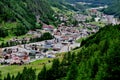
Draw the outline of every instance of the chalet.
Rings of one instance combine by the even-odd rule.
[[[61,50],[62,46],[61,44],[57,44],[53,46],[53,51],[57,51]]]
[[[47,55],[48,58],[54,58],[55,57],[55,53],[51,52],[48,52]]]
[[[62,42],[63,45],[68,45],[70,43],[66,42]]]
[[[12,58],[10,64],[19,64],[21,61],[20,57],[19,57],[16,55],[12,55]]]
[[[95,19],[96,22],[100,21],[100,19],[101,18],[97,17]]]
[[[53,47],[53,45],[49,44],[51,45],[44,45],[43,48],[45,49],[49,49]]]
[[[51,25],[48,25],[44,24],[42,28],[43,28],[43,30],[49,31],[53,31],[54,29],[55,28]]]
[[[45,53],[44,55],[42,51],[37,51],[35,55],[36,60],[37,59],[41,59],[45,57]]]
[[[69,37],[67,36],[61,36],[63,42],[64,41],[69,40]]]

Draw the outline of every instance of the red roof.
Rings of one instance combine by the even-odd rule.
[[[12,58],[14,59],[12,60],[19,60],[20,58],[16,56]]]
[[[43,25],[43,28],[53,29],[55,28],[51,25]]]

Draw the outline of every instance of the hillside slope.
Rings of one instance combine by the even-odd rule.
[[[22,30],[20,35],[24,34],[28,31],[27,30],[31,29],[35,29],[36,27],[36,16],[39,15],[40,15],[41,22],[42,21],[48,23],[52,18],[51,16],[53,15],[53,11],[50,6],[47,2],[48,1],[42,0],[29,0],[31,1],[27,0],[1,0],[0,3],[0,29],[2,32],[0,35],[0,37],[4,37],[8,36],[8,33],[11,34],[15,35],[14,31],[16,31],[18,27],[21,27],[21,31]],[[9,30],[11,31],[8,31]]]
[[[120,8],[119,3],[120,5],[120,0],[116,0],[118,1],[114,1],[114,3],[104,10],[105,13],[110,15],[114,15],[119,18],[120,18]]]
[[[120,37],[120,25],[109,25],[100,29],[97,33],[82,41],[81,46],[81,47],[76,50],[74,50],[65,54],[64,53],[64,58],[62,54],[62,60],[59,61],[59,59],[55,59],[52,61],[52,65],[50,69],[46,69],[46,67],[45,65],[41,71],[36,77],[35,72],[35,70],[32,70],[34,73],[30,74],[31,68],[27,70],[23,70],[23,72],[22,73],[18,73],[18,75],[13,77],[12,79],[17,80],[24,80],[28,79],[32,80],[36,80],[37,77],[37,80],[119,80],[120,78],[119,74],[120,74]],[[11,80],[10,77],[10,73],[5,80]],[[25,71],[27,72],[24,72]],[[23,77],[20,77],[21,76]]]
[[[119,80],[120,76],[119,77],[120,71],[120,46],[119,48],[120,42],[120,25],[114,25],[116,26],[109,25],[105,27],[100,29],[100,31],[83,41],[82,42],[81,48],[72,51],[65,54],[61,62],[56,58],[53,62],[52,67],[48,70],[46,70],[46,67],[43,67],[42,71],[40,72],[38,76],[38,80],[74,80]]]
[[[57,62],[52,62],[54,63],[52,64],[57,66],[52,66],[51,69],[46,71],[47,72],[42,71],[38,76],[38,77],[43,78],[43,80],[78,80],[119,80],[120,76],[119,77],[120,69],[120,46],[119,48],[120,42],[120,25],[112,26],[113,25],[109,25],[101,29],[100,30],[99,32],[82,42],[82,47],[77,50],[69,52],[66,54],[65,54],[63,59],[61,63]],[[45,75],[44,79],[42,76],[42,75]]]
[[[120,46],[119,48],[120,42],[120,25],[115,25],[117,26],[108,25],[110,26],[106,26],[106,27],[101,29],[98,33],[90,37],[84,41],[82,43],[83,47],[78,57],[81,56],[80,58],[79,67],[79,72],[77,78],[77,80],[118,80],[120,78],[119,76],[120,70],[119,66],[120,68]]]

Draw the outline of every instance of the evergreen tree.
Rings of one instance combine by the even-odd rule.
[[[6,76],[5,78],[4,76],[4,80],[7,80]]]
[[[2,75],[0,70],[0,80],[2,80]]]
[[[61,64],[61,66],[65,66],[67,63],[67,54],[64,54]]]
[[[104,78],[108,80],[110,79],[113,80],[119,80],[120,78],[119,73],[120,75],[120,46],[119,48],[120,42],[119,43],[120,40],[116,39],[115,38],[113,42],[112,42],[110,47],[107,53],[106,59],[105,59],[107,66],[107,68],[106,73],[109,75]]]
[[[47,71],[47,80],[55,80],[60,78],[59,72],[59,68],[60,64],[59,59],[54,59],[53,62],[51,69]]]
[[[60,63],[59,59],[55,59],[53,60],[52,69],[51,67],[52,73],[53,71],[52,77],[56,79],[59,77],[59,69]]]
[[[76,58],[76,54],[73,52],[71,56],[71,61],[73,62]]]
[[[68,55],[67,59],[68,61],[68,65],[71,65],[72,61],[72,56],[71,52],[68,52],[67,55]]]
[[[47,75],[46,71],[47,73],[46,66],[45,64],[41,71],[38,75],[38,80],[47,80],[46,77],[46,73]]]
[[[76,58],[75,61],[76,61],[76,64],[79,64],[81,62],[81,59],[82,59],[82,49],[81,52],[77,52]],[[83,48],[82,48],[83,49]]]
[[[6,80],[12,80],[9,72],[7,75],[7,76]]]
[[[75,62],[73,62],[67,75],[67,76],[66,80],[76,80],[76,79],[78,75],[78,70],[77,66]]]
[[[36,79],[35,72],[32,68],[26,69],[28,68],[24,67],[23,72],[21,74],[21,79],[24,80],[28,80],[26,79],[31,80],[35,80]]]
[[[15,80],[14,74],[11,79],[11,80]]]
[[[18,73],[14,80],[23,80],[21,79],[22,77],[20,73],[19,71]]]
[[[105,40],[103,46],[101,48],[102,53],[106,53],[109,48],[109,43],[110,45],[109,40]]]
[[[5,48],[5,45],[3,41],[1,44],[2,49],[4,46]]]

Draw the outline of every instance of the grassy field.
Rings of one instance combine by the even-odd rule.
[[[2,42],[6,42],[14,38],[15,37],[17,37],[19,39],[26,38],[24,37],[31,38],[32,36],[33,35],[29,35],[25,34],[26,35],[18,36],[19,37],[11,35],[6,37],[7,38],[0,38],[0,45]]]
[[[21,65],[16,65],[4,66],[0,65],[0,70],[2,73],[2,77],[8,76],[7,75],[7,73],[10,73],[11,75],[15,75],[19,72],[22,72],[23,68],[26,67],[28,68],[33,67],[31,68],[36,69],[36,74],[38,74],[42,68],[45,63],[48,70],[51,66],[52,64],[52,62],[48,63],[48,60],[52,61],[54,59],[52,58],[46,58],[44,59],[38,60],[29,64],[23,65],[19,66]]]
[[[105,23],[103,22],[90,22],[90,24],[96,25],[102,27],[106,26],[105,25]]]

